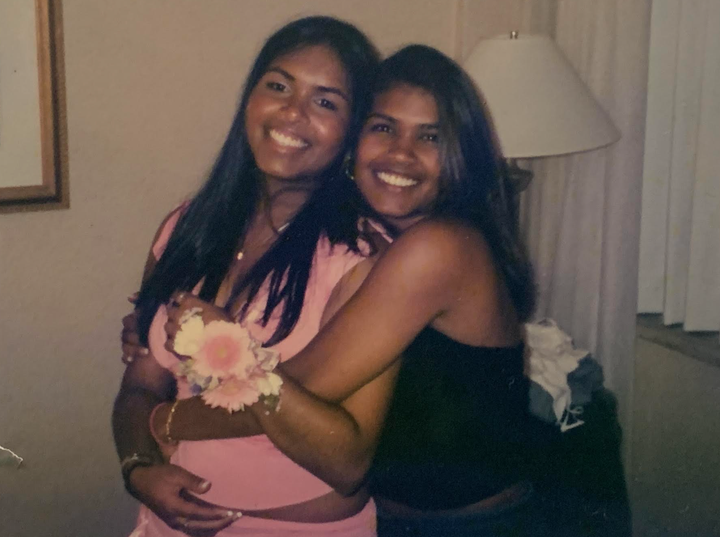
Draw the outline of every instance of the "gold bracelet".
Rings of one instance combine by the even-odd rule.
[[[171,427],[171,423],[175,412],[180,401],[181,400],[175,400],[171,407],[165,423],[165,431],[167,443],[172,444],[178,443],[172,438],[170,429]]]

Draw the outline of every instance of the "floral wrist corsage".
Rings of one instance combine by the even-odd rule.
[[[222,407],[231,412],[240,410],[259,401],[261,397],[271,405],[276,405],[282,383],[280,376],[273,372],[279,362],[279,352],[261,347],[261,343],[254,339],[243,325],[229,321],[217,320],[204,324],[201,315],[201,308],[191,308],[184,312],[180,320],[180,327],[175,336],[174,351],[183,357],[176,370],[176,376],[187,381],[193,394],[198,395],[211,407]]]

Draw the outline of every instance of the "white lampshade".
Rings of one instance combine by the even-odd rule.
[[[504,156],[508,158],[524,158],[566,154],[598,148],[612,143],[620,139],[620,134],[608,116],[553,41],[548,37],[536,35],[504,36],[481,40],[464,63],[464,67],[480,89],[492,116]]]

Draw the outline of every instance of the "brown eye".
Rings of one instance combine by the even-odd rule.
[[[390,126],[386,124],[382,123],[371,124],[368,130],[371,132],[376,132],[389,133],[391,130]]]
[[[265,84],[267,88],[273,91],[282,92],[287,88],[285,85],[279,82],[274,81],[270,81]]]
[[[338,109],[337,105],[335,103],[328,99],[324,98],[320,98],[318,101],[319,106],[333,111],[337,111]]]

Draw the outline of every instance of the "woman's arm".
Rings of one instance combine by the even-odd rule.
[[[200,501],[184,491],[195,494],[203,494],[209,490],[210,483],[178,466],[165,463],[156,443],[151,434],[148,424],[151,411],[158,404],[169,399],[174,394],[174,377],[153,360],[137,360],[127,367],[113,411],[112,424],[117,451],[124,464],[133,457],[143,457],[150,465],[137,467],[124,476],[128,491],[169,525],[190,535],[200,535],[207,531],[217,531],[230,525],[237,517],[235,512],[226,508]]]
[[[133,364],[129,364],[125,371],[113,409],[112,422],[115,444],[121,461],[136,454],[149,458],[156,462],[162,462],[163,457],[147,425],[150,414],[155,405],[172,398],[175,386],[175,381],[172,375],[157,364],[156,360],[143,360]],[[157,260],[151,248],[147,258],[143,273],[143,283],[156,267]],[[153,240],[153,245],[156,244],[165,227],[174,216],[174,211],[161,224]]]
[[[161,367],[148,360],[142,360],[129,365],[126,369],[114,407],[112,419],[113,429],[117,452],[121,459],[137,454],[146,456],[158,463],[162,462],[163,458],[147,426],[150,413],[155,405],[171,399],[174,386],[174,378],[166,371],[161,372],[156,369]]]
[[[164,463],[162,454],[150,431],[149,424],[150,413],[156,405],[173,397],[175,390],[175,380],[172,374],[163,368],[153,359],[133,361],[126,369],[113,410],[112,423],[116,449],[121,460],[126,486],[129,492],[152,510],[171,527],[192,535],[216,531],[228,526],[236,519],[236,514],[226,508],[202,502],[186,492],[203,494],[210,488],[209,483],[177,466]],[[157,260],[151,251],[146,262],[145,277],[151,272]],[[142,460],[144,466],[135,466],[127,473],[134,461]],[[156,235],[156,240],[167,221],[165,221]]]
[[[443,222],[425,221],[414,226],[399,238],[376,264],[359,290],[310,343],[292,360],[283,365],[283,370],[308,390],[331,402],[341,401],[388,369],[423,328],[442,320],[466,298],[468,280],[482,278],[495,270],[481,236],[462,226]],[[471,296],[478,309],[485,307],[490,317],[496,309],[490,293],[479,292]]]

